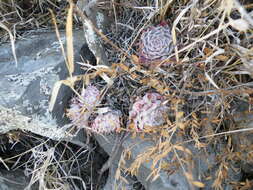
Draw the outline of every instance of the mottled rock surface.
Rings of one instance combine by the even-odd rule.
[[[67,72],[63,56],[61,51],[59,42],[54,32],[50,32],[32,36],[27,39],[21,40],[16,43],[16,50],[18,61],[18,65],[16,68],[11,50],[10,45],[6,44],[0,46],[0,62],[1,66],[0,71],[0,105],[2,108],[0,114],[5,121],[0,130],[1,133],[5,133],[10,130],[14,130],[19,128],[23,130],[28,130],[34,133],[55,139],[64,138],[65,134],[64,129],[60,128],[65,122],[63,117],[68,100],[72,94],[71,90],[66,87],[62,86],[55,108],[53,116],[49,113],[48,108],[50,97],[54,83],[67,77]],[[85,39],[82,31],[74,31],[74,46],[76,58],[76,61],[80,60],[81,47],[85,44]],[[80,67],[76,64],[75,74],[78,74],[82,73]],[[62,32],[61,39],[64,45],[66,45],[66,41],[65,34]],[[16,120],[16,125],[10,119]]]
[[[28,184],[29,183],[29,179],[26,177],[25,176],[23,171],[21,170],[18,170],[14,171],[1,171],[0,174],[0,190],[21,190],[25,189],[25,188]]]
[[[180,190],[189,189],[189,186],[184,176],[180,171],[175,173],[171,175],[168,175],[164,172],[159,172],[160,176],[154,181],[152,181],[152,179],[147,180],[147,177],[150,175],[151,171],[151,165],[148,163],[144,163],[140,168],[138,173],[136,177],[144,186],[146,190],[158,189],[165,190]],[[132,139],[131,137],[127,137],[122,144],[112,165],[111,168],[114,172],[114,176],[115,175],[116,169],[118,166],[118,162],[120,158],[120,156],[123,150],[128,149],[134,145],[135,145],[134,148],[130,148],[132,157],[128,160],[126,160],[128,167],[135,159],[140,153],[144,153],[149,148],[155,144],[151,141],[142,141],[142,140],[138,138]],[[112,148],[115,143],[117,143],[117,135],[109,135],[105,137],[105,138],[101,136],[97,136],[96,138],[100,144],[109,155],[113,154],[112,153]],[[111,186],[113,186],[118,185],[118,184],[114,177],[111,178],[115,179],[111,182]],[[122,184],[123,186],[127,184]]]

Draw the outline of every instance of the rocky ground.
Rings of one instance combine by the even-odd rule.
[[[253,189],[252,140],[252,52],[253,4],[249,1],[226,0],[214,1],[100,1],[38,1],[10,1],[0,2],[0,65],[0,182],[0,189],[101,189],[105,190],[118,189],[148,190],[223,189]],[[89,86],[97,89],[86,100]],[[59,28],[59,35],[51,21],[54,17]],[[56,15],[50,17],[49,7]]]

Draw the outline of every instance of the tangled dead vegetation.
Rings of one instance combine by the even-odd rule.
[[[224,149],[219,150],[223,158],[217,162],[220,166],[217,170],[213,188],[218,189],[223,189],[222,183],[229,183],[226,173],[230,163],[238,159],[234,156],[241,151],[229,151],[237,142],[231,142],[234,132],[243,136],[242,129],[235,128],[233,120],[240,104],[246,103],[245,113],[251,114],[252,74],[251,75],[253,42],[252,30],[253,24],[252,20],[253,6],[250,2],[226,1],[208,1],[193,1],[165,2],[161,1],[147,2],[133,1],[114,5],[115,23],[109,34],[110,40],[127,53],[128,57],[123,54],[108,52],[111,62],[118,62],[119,74],[116,81],[126,81],[129,85],[119,85],[115,82],[107,96],[112,97],[121,97],[128,94],[127,100],[132,103],[124,108],[123,113],[127,113],[136,97],[141,96],[147,91],[155,91],[166,96],[167,104],[170,109],[168,113],[167,124],[160,127],[148,129],[142,135],[145,140],[146,133],[153,133],[153,140],[157,142],[157,146],[152,148],[147,152],[140,155],[127,171],[135,175],[142,163],[151,162],[154,170],[151,176],[158,177],[160,170],[166,170],[172,173],[176,166],[182,167],[189,182],[195,186],[201,187],[205,184],[193,181],[190,170],[184,169],[185,162],[191,165],[189,158],[195,156],[183,145],[193,142],[198,149],[205,149],[211,144],[225,144]],[[142,66],[139,59],[138,42],[142,33],[145,28],[158,24],[164,21],[171,27],[172,36],[175,49],[166,61],[171,64],[166,64],[154,62],[152,67],[147,68]],[[174,164],[164,162],[169,153],[173,154]],[[234,183],[234,188],[243,188],[242,183],[238,184]],[[247,153],[251,151],[251,147],[245,148]],[[250,185],[245,182],[245,189]],[[123,92],[119,95],[118,88]],[[118,99],[112,104],[117,105]]]
[[[238,138],[234,138],[235,134],[244,137],[245,133],[251,133],[252,128],[239,128],[236,124],[235,118],[252,114],[252,109],[253,45],[253,5],[251,1],[219,0],[166,1],[158,0],[133,1],[99,1],[97,6],[110,14],[114,21],[105,35],[98,33],[105,48],[108,60],[112,66],[93,66],[83,62],[85,69],[89,71],[85,76],[72,76],[71,61],[67,65],[70,72],[70,77],[61,83],[69,86],[78,94],[74,87],[74,83],[81,80],[87,85],[98,81],[102,92],[100,108],[109,107],[122,113],[122,120],[121,131],[131,132],[132,136],[153,141],[157,144],[144,153],[139,155],[135,161],[128,168],[124,164],[129,155],[129,149],[123,153],[116,178],[122,179],[120,173],[126,171],[135,176],[142,163],[151,162],[153,171],[149,176],[155,180],[161,170],[171,173],[181,168],[192,187],[196,186],[203,189],[205,185],[204,181],[214,176],[201,176],[199,180],[195,180],[192,175],[192,159],[196,156],[187,145],[194,143],[196,148],[206,150],[211,145],[217,148],[217,162],[216,175],[212,185],[213,189],[223,189],[223,185],[228,183],[233,185],[234,189],[246,189],[253,186],[247,177],[243,181],[235,182],[227,176],[231,163],[238,162],[245,160],[249,163],[253,162],[250,152],[252,152],[252,146],[238,145]],[[129,123],[129,111],[138,97],[142,97],[148,92],[156,92],[165,97],[164,104],[169,108],[165,123],[161,126],[147,128],[140,132],[136,132],[133,123]],[[140,62],[139,44],[143,31],[149,27],[158,25],[162,22],[166,22],[170,28],[174,50],[171,54],[161,61],[151,61],[149,68]],[[241,113],[241,105],[246,105]],[[171,162],[165,160],[170,155]],[[8,18],[7,12],[2,18]],[[2,20],[2,24],[6,25],[6,21]],[[64,17],[60,17],[62,22]],[[7,32],[2,32],[5,36]]]

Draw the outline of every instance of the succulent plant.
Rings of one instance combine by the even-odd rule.
[[[100,91],[94,86],[90,85],[85,89],[83,89],[81,93],[81,97],[83,98],[82,103],[85,105],[86,109],[90,110],[95,107],[93,106],[95,105],[99,102],[98,101],[100,95]]]
[[[91,130],[94,132],[101,134],[104,133],[108,133],[117,131],[120,127],[120,117],[121,115],[119,111],[111,111],[111,110],[105,113],[100,114],[96,117],[91,126]]]
[[[90,117],[91,111],[94,107],[95,107],[98,102],[99,97],[100,93],[98,89],[94,86],[89,85],[87,88],[82,90],[81,94],[81,98],[77,96],[72,98],[71,101],[70,107],[67,111],[67,116],[69,117],[73,124],[80,127],[87,126],[89,115]]]
[[[137,98],[136,102],[133,104],[132,109],[129,114],[129,118],[134,124],[134,126],[137,131],[141,131],[142,130],[146,127],[152,127],[159,126],[165,123],[166,119],[166,112],[168,111],[168,107],[164,105],[163,106],[164,98],[164,97],[157,93],[147,93],[141,98]]]
[[[153,26],[143,31],[142,35],[141,35],[139,52],[140,54],[140,62],[148,66],[150,62],[158,60],[163,60],[167,58],[172,51],[173,50],[173,46],[171,34],[169,26],[165,23],[161,23],[161,24],[155,27]]]

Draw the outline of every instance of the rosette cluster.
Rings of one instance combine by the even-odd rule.
[[[83,127],[88,125],[88,120],[91,114],[92,109],[97,105],[99,100],[100,92],[95,86],[90,85],[85,89],[83,89],[81,93],[81,97],[79,97],[77,96],[72,98],[71,101],[70,107],[67,111],[67,115],[74,125],[78,126],[79,127]]]
[[[167,58],[173,50],[173,46],[171,34],[169,26],[166,24],[161,24],[155,27],[153,26],[147,29],[142,33],[140,41],[140,59],[141,63],[148,65],[150,62],[155,61],[163,60]]]
[[[119,111],[111,111],[111,110],[105,113],[100,114],[96,117],[91,126],[91,130],[94,132],[99,134],[104,133],[110,133],[119,130],[121,125],[120,118],[121,115]]]
[[[129,118],[134,124],[135,129],[138,131],[145,129],[145,127],[152,127],[159,126],[163,125],[166,121],[166,114],[168,110],[167,106],[163,105],[164,99],[164,97],[157,93],[147,93],[141,98],[137,98],[136,102],[133,104],[132,109],[129,114]]]
[[[78,96],[72,98],[71,101],[70,107],[67,111],[67,115],[72,122],[72,124],[78,127],[85,127],[93,132],[100,134],[113,132],[119,130],[121,124],[120,121],[120,117],[121,115],[119,111],[113,111],[109,109],[105,109],[108,111],[101,113],[100,112],[92,122],[90,118],[91,116],[94,112],[94,108],[98,105],[99,102],[100,92],[95,86],[90,85],[86,87],[88,88],[82,90],[80,97]],[[103,109],[99,109],[97,110],[101,110]]]
[[[75,126],[80,127],[84,127],[95,133],[101,134],[105,134],[119,131],[121,127],[121,119],[122,115],[120,111],[112,110],[106,107],[97,109],[93,109],[98,105],[100,96],[100,91],[94,86],[89,86],[81,92],[81,97],[77,96],[72,98],[71,102],[70,107],[67,111],[67,115]],[[168,108],[165,104],[164,106],[165,97],[157,93],[153,93],[149,92],[142,97],[138,97],[129,113],[129,121],[133,123],[136,131],[141,131],[148,127],[154,127],[163,125],[166,121],[166,117]]]

